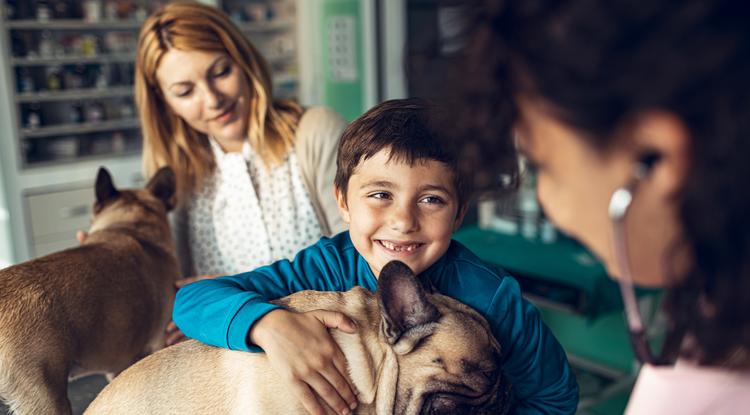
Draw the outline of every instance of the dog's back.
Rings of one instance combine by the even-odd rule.
[[[100,193],[98,178],[96,212],[91,231],[83,245],[0,270],[0,394],[16,413],[69,413],[70,409],[66,394],[68,377],[88,372],[102,372],[116,374],[163,343],[163,332],[170,315],[174,292],[173,284],[178,272],[176,259],[166,214],[168,208],[154,195],[149,196],[143,191],[118,191],[112,186],[105,201]]]

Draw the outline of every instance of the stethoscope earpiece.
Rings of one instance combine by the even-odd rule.
[[[659,158],[658,154],[650,153],[639,159],[635,165],[632,177],[625,185],[615,190],[610,199],[608,213],[612,223],[614,258],[620,272],[618,282],[623,300],[628,327],[635,354],[641,362],[654,364],[655,360],[648,345],[642,320],[635,293],[632,276],[629,267],[624,220],[633,199],[636,186],[648,175]]]

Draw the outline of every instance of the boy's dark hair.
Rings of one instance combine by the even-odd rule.
[[[439,108],[423,99],[410,98],[385,101],[373,107],[349,125],[343,133],[338,147],[337,160],[337,169],[334,183],[345,197],[350,178],[362,161],[366,160],[384,149],[390,150],[389,160],[405,162],[411,165],[428,160],[432,160],[445,163],[454,175],[454,181],[459,207],[462,208],[467,202],[469,190],[461,179],[454,154],[443,146],[446,140],[439,139],[435,115]]]

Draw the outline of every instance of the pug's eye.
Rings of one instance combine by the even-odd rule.
[[[444,365],[442,358],[438,357],[437,357],[433,359],[432,362],[433,363],[437,365]]]

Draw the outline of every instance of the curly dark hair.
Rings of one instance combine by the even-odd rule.
[[[740,190],[750,174],[750,7],[741,1],[663,0],[558,0],[486,0],[468,5],[469,30],[461,83],[465,109],[462,128],[472,133],[462,135],[461,141],[483,149],[485,171],[494,174],[507,165],[511,126],[518,113],[513,97],[521,93],[539,96],[557,108],[556,117],[579,131],[598,148],[608,147],[614,140],[614,129],[631,115],[651,109],[663,109],[679,116],[690,131],[691,169],[681,194],[680,219],[693,263],[690,271],[665,290],[663,307],[670,320],[668,339],[685,331],[695,342],[681,354],[705,365],[748,366],[750,343],[750,193]]]

